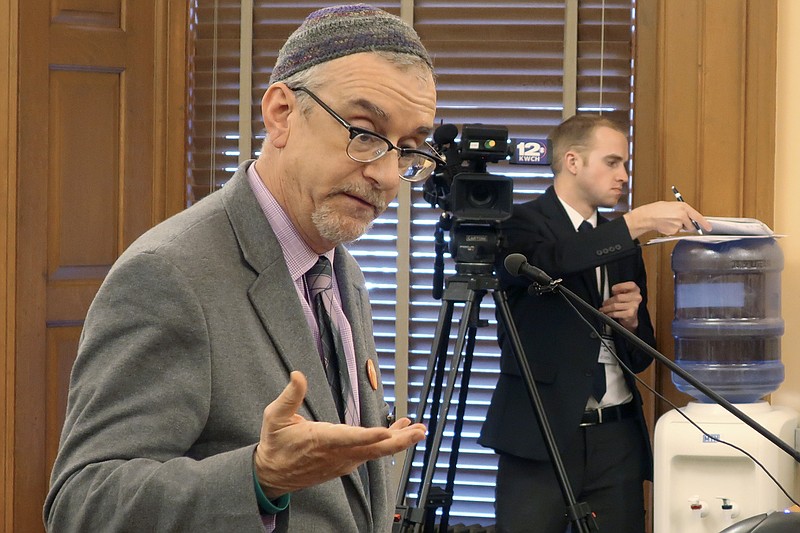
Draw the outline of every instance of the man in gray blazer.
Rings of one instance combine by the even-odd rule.
[[[122,255],[107,276],[88,313],[70,383],[66,420],[43,512],[50,531],[389,531],[394,508],[388,477],[390,457],[424,438],[425,427],[404,418],[390,424],[379,373],[368,296],[360,269],[343,244],[360,237],[396,194],[401,180],[420,181],[428,177],[440,160],[424,143],[433,126],[436,98],[431,61],[414,31],[400,19],[373,7],[361,4],[326,8],[311,14],[283,46],[261,105],[267,135],[259,160],[244,162],[224,188],[147,232]],[[332,264],[333,295],[328,307],[338,355],[340,388],[330,385],[323,345],[305,275],[323,257]]]

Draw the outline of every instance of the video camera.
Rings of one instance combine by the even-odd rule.
[[[436,129],[433,136],[434,145],[445,158],[446,165],[436,169],[433,176],[425,183],[424,193],[425,199],[434,207],[438,206],[457,219],[484,222],[498,222],[506,219],[510,216],[513,202],[513,185],[510,178],[486,173],[487,162],[497,162],[507,157],[508,133],[506,128],[480,125],[464,125],[460,143],[456,143],[457,127],[451,124],[444,124]]]
[[[460,141],[456,142],[458,128],[451,124],[443,124],[436,129],[433,135],[433,145],[444,157],[446,164],[437,168],[432,177],[425,184],[423,191],[424,198],[434,207],[440,207],[445,213],[437,226],[437,243],[444,240],[440,229],[450,229],[450,254],[457,263],[493,264],[499,243],[499,233],[495,225],[511,216],[513,207],[513,183],[511,177],[486,173],[487,164],[507,161],[513,164],[549,165],[550,160],[547,140],[534,139],[509,139],[507,127],[478,124],[465,124],[462,128]]]

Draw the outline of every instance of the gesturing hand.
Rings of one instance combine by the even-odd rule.
[[[608,316],[616,319],[627,329],[634,333],[638,325],[638,309],[642,299],[640,288],[632,281],[628,281],[613,285],[611,288],[611,297],[604,301],[599,310]]]
[[[307,381],[302,373],[296,371],[291,373],[289,383],[279,396],[264,409],[260,439],[254,455],[254,462],[257,476],[266,496],[271,499],[348,474],[366,461],[397,453],[422,440],[425,435],[425,425],[417,423],[413,425],[408,418],[400,418],[389,428],[378,427],[368,428],[323,422],[309,421],[297,413],[306,393]]]

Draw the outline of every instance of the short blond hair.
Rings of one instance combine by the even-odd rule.
[[[564,121],[552,131],[548,138],[550,143],[552,153],[551,166],[554,175],[558,175],[562,171],[563,158],[567,151],[574,150],[583,155],[590,149],[595,129],[602,127],[607,127],[619,132],[627,137],[628,132],[621,124],[601,115],[587,114],[574,115]]]

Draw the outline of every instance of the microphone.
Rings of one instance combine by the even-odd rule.
[[[435,145],[441,149],[444,145],[451,144],[456,138],[458,134],[458,128],[453,124],[443,124],[436,128],[433,134],[433,141]]]
[[[459,156],[459,147],[455,140],[458,134],[458,128],[453,124],[442,124],[433,132],[433,143],[435,148],[443,156],[446,163],[444,169],[436,169],[442,171],[443,177],[446,175],[446,183],[448,187],[457,173],[461,164],[461,159]]]
[[[508,254],[504,261],[504,266],[509,273],[514,276],[523,276],[540,285],[546,286],[553,283],[553,279],[540,269],[528,263],[524,255],[518,253]]]

